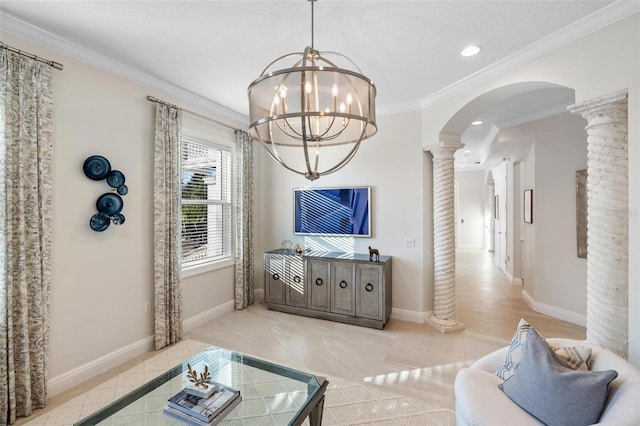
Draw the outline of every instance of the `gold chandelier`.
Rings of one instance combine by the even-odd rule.
[[[375,104],[376,88],[372,81],[363,75],[357,65],[347,57],[335,52],[321,52],[314,49],[314,0],[309,0],[311,4],[311,46],[305,48],[304,52],[291,53],[280,57],[269,64],[258,78],[249,85],[248,92],[250,107],[250,118],[249,135],[263,144],[270,156],[290,171],[300,174],[313,181],[321,176],[335,172],[348,163],[354,156],[363,140],[372,136],[377,132],[375,117]],[[326,147],[339,147],[338,160],[323,168],[320,159],[320,149]],[[286,61],[291,65],[280,69],[277,65]],[[335,161],[336,153],[327,155]]]

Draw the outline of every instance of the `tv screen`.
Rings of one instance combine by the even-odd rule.
[[[349,188],[320,188],[294,189],[294,234],[301,235],[371,237],[370,191],[370,187],[351,187]]]

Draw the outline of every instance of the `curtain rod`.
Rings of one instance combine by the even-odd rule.
[[[180,109],[192,115],[205,119],[214,123],[232,130],[236,132],[241,130],[223,122],[221,122],[210,117],[199,114],[182,108],[178,106],[156,98],[150,95],[145,98],[152,102],[158,103],[175,108]]]
[[[55,61],[51,60],[44,59],[32,54],[23,51],[13,47],[9,46],[2,42],[0,42],[0,48],[6,49],[9,51],[29,58],[35,60],[42,62],[58,70],[63,70],[63,65]]]

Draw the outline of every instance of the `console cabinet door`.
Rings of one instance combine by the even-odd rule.
[[[286,266],[287,262],[283,256],[264,256],[265,280],[265,301],[270,303],[285,304],[285,289],[284,282],[287,273]]]
[[[355,298],[354,263],[332,262],[331,265],[331,312],[355,316]]]
[[[308,265],[307,276],[308,308],[323,311],[330,311],[330,288],[329,261],[309,260]]]
[[[290,256],[287,261],[287,265],[288,269],[285,284],[285,289],[286,305],[291,306],[306,307],[305,287],[304,280],[304,260],[298,256]]]
[[[383,284],[384,282],[382,266],[378,265],[358,264],[356,267],[356,316],[360,317],[380,320],[383,319]]]

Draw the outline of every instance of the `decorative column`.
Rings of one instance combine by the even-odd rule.
[[[442,142],[436,147],[429,149],[433,157],[433,210],[434,232],[434,313],[427,321],[431,326],[443,333],[461,330],[465,327],[456,317],[455,257],[455,221],[454,198],[454,152],[465,145],[456,140]]]
[[[581,114],[587,121],[587,247],[587,340],[597,343],[626,359],[628,355],[628,124],[627,89],[571,106],[568,110],[575,114]]]

